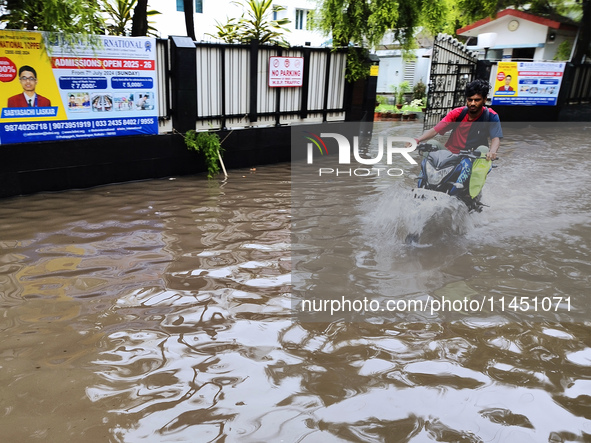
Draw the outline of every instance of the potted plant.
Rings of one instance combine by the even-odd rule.
[[[408,81],[403,81],[398,85],[396,94],[397,96],[397,103],[396,105],[398,109],[401,109],[404,104],[404,94],[411,91],[410,85]]]
[[[415,84],[413,88],[413,99],[416,100],[422,100],[426,95],[426,87],[425,83],[421,80]]]
[[[376,98],[376,108],[378,108],[377,112],[380,112],[379,108],[384,104],[387,102],[387,97],[382,95],[377,95]]]
[[[423,103],[424,103],[422,99],[415,99],[409,104],[412,109],[409,115],[409,119],[414,121],[417,117],[416,113],[418,108],[419,109],[424,109],[423,107]]]
[[[426,111],[427,96],[426,98],[426,87],[425,83],[421,80],[415,84],[413,88],[413,97],[414,101],[420,100],[421,104],[419,107],[421,107],[422,113]]]

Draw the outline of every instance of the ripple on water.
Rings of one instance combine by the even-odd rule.
[[[554,168],[557,136],[545,133],[523,143],[523,133],[512,147],[509,135],[503,142],[506,153],[486,185],[484,199],[491,206],[480,214],[466,214],[454,201],[418,208],[406,191],[414,185],[406,177],[385,183],[330,185],[305,194],[303,208],[293,207],[287,164],[238,172],[226,181],[206,183],[203,177],[186,177],[8,199],[0,210],[0,302],[4,308],[0,339],[0,360],[5,418],[15,425],[2,428],[5,441],[29,441],[40,436],[51,441],[215,441],[238,442],[285,441],[389,441],[395,436],[403,441],[525,442],[583,440],[590,434],[587,394],[591,378],[590,325],[585,315],[590,269],[589,202],[565,192],[571,183],[550,178],[546,186],[523,186],[523,179],[541,176]],[[462,313],[445,321],[401,312],[359,316],[356,322],[346,322],[335,316],[308,323],[294,314],[289,292],[300,283],[306,290],[387,300],[425,300],[438,297],[572,297],[571,303],[582,319],[564,310],[538,318],[521,312]],[[561,151],[585,186],[587,165],[581,149]],[[403,241],[413,228],[424,234],[420,246]],[[298,253],[293,260],[304,279],[291,281],[292,249]]]

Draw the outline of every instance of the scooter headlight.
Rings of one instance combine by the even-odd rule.
[[[433,166],[427,162],[426,167],[426,171],[428,183],[434,185],[438,185],[454,168],[454,166],[450,166],[440,170],[438,170]]]

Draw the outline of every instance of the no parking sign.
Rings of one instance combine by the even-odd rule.
[[[304,61],[303,57],[269,57],[269,87],[302,87],[303,83],[303,77]]]

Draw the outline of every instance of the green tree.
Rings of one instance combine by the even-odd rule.
[[[239,19],[231,18],[224,24],[216,23],[217,33],[211,35],[228,43],[247,43],[251,41],[256,40],[263,44],[274,44],[287,47],[288,44],[283,37],[284,33],[290,31],[283,26],[291,22],[286,18],[275,20],[271,18],[272,11],[280,11],[286,9],[280,6],[272,5],[272,0],[242,0],[233,3],[242,7],[246,10],[246,16],[243,14]]]
[[[102,0],[102,10],[106,15],[105,26],[110,35],[122,35],[120,36],[134,35],[132,24],[135,18],[137,22],[141,22],[141,25],[138,24],[136,29],[137,35],[147,35],[158,36],[157,30],[147,21],[148,17],[159,14],[159,12],[154,10],[147,10],[147,1],[145,6],[146,12],[136,10],[140,4],[140,0]],[[143,19],[140,21],[140,16],[145,18],[146,31],[143,34],[144,28]],[[139,7],[142,9],[143,5]]]
[[[398,0],[395,4],[390,0],[321,0],[320,6],[312,17],[312,26],[327,35],[332,35],[333,47],[357,47],[362,49],[350,48],[348,58],[347,79],[352,82],[369,74],[366,62],[366,49],[374,47],[381,41],[387,32],[393,32],[395,39],[399,41],[403,50],[407,51],[413,48],[416,29],[421,26],[432,32],[438,32],[442,30],[442,23],[447,23],[446,19],[449,13],[449,5],[448,0]]]
[[[4,24],[7,29],[48,31],[53,32],[61,32],[67,34],[102,34],[104,24],[100,12],[100,7],[97,0],[0,0],[0,6],[5,12],[0,18],[0,23]]]
[[[441,29],[441,23],[446,21],[446,16],[448,12],[448,4],[446,0],[399,0],[394,4],[389,0],[322,0],[319,10],[313,15],[313,26],[328,35],[332,34],[333,46],[340,47],[351,45],[370,48],[378,44],[387,32],[392,31],[403,47],[410,49],[413,45],[415,29],[419,26],[423,26],[432,31],[437,32]]]

